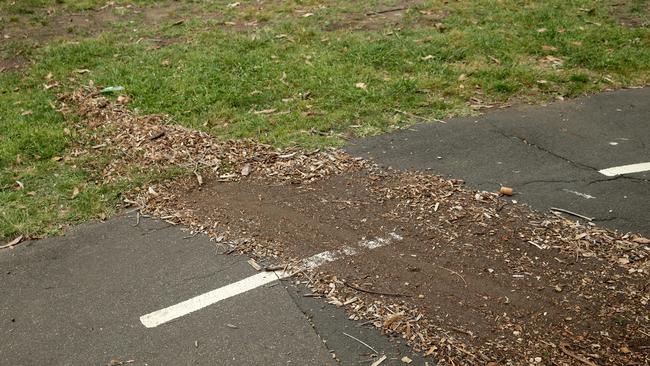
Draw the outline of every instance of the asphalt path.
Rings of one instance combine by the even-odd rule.
[[[352,142],[346,149],[353,154],[374,160],[379,164],[399,169],[420,170],[447,177],[465,180],[469,188],[497,192],[501,186],[513,187],[515,195],[511,198],[545,212],[553,206],[593,218],[596,224],[626,232],[631,231],[650,235],[650,88],[609,92],[570,101],[554,103],[547,106],[522,106],[489,112],[481,117],[452,119],[441,123],[434,122],[416,125],[402,131]],[[642,163],[637,169],[648,169],[639,172],[609,176],[600,171],[611,168]]]
[[[375,359],[368,348],[344,333],[362,340],[387,357],[381,366],[401,364],[400,358],[407,354],[416,361],[412,364],[422,364],[403,343],[384,336],[375,329],[350,321],[342,310],[319,299],[304,297],[309,291],[304,287],[294,285],[294,279],[274,281],[239,294],[153,328],[144,327],[140,317],[260,273],[248,264],[245,256],[219,254],[226,250],[202,235],[192,235],[178,227],[159,221],[141,219],[139,224],[133,216],[122,215],[107,222],[92,223],[73,228],[65,236],[24,243],[14,248],[0,251],[0,365],[337,365],[368,365]]]

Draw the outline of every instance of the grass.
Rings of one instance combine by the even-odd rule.
[[[391,8],[399,2],[302,1],[268,4],[261,9],[246,5],[228,8],[225,1],[184,3],[181,15],[137,26],[129,21],[116,22],[98,36],[65,40],[53,40],[36,47],[27,40],[8,42],[0,48],[3,55],[22,54],[34,62],[22,71],[0,73],[0,236],[51,234],[60,231],[60,224],[85,220],[114,211],[121,191],[160,177],[144,176],[106,186],[79,160],[53,161],[55,157],[64,156],[76,137],[65,132],[70,123],[51,107],[56,91],[41,88],[49,72],[68,89],[92,82],[98,85],[121,85],[132,98],[131,106],[136,113],[168,113],[176,123],[203,130],[222,138],[251,138],[278,146],[340,146],[347,138],[377,134],[400,128],[418,121],[479,113],[475,106],[526,102],[539,103],[621,86],[647,84],[650,76],[650,32],[645,28],[628,28],[618,25],[605,1],[596,7],[592,1],[473,1],[445,4],[431,0],[412,7],[402,18],[390,13],[385,21],[364,15],[366,10]],[[59,7],[66,10],[97,9],[106,3],[100,0],[70,1],[28,0],[9,13],[39,15],[44,8]],[[219,18],[191,16],[219,10]],[[156,39],[170,40],[170,44],[157,50]],[[75,187],[83,187],[77,197],[70,196]],[[90,74],[78,75],[77,69],[90,69]],[[187,20],[181,25],[173,25],[180,16]],[[153,1],[139,1],[145,9]],[[16,191],[16,180],[26,187]],[[245,26],[257,20],[258,27]],[[123,14],[125,7],[112,12]]]

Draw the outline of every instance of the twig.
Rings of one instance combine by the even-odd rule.
[[[552,211],[556,211],[561,212],[577,217],[581,218],[588,221],[593,221],[594,219],[595,218],[588,217],[571,211],[559,208],[553,207],[551,207],[550,210]]]
[[[562,352],[571,357],[579,361],[580,361],[586,365],[593,366],[597,366],[596,364],[581,356],[573,352],[568,350],[563,344],[560,344],[559,347]]]
[[[449,271],[451,273],[457,275],[464,283],[466,287],[468,285],[466,281],[462,275],[461,275],[457,272],[447,268],[443,267],[439,265],[435,265],[442,269]]]
[[[371,350],[376,354],[380,354],[375,349],[366,343],[359,339],[351,335],[344,332],[343,333],[344,335],[353,339],[365,346]]]
[[[24,237],[23,235],[18,236],[18,237],[11,241],[7,244],[0,246],[0,249],[11,248],[19,244],[23,241]]]
[[[387,13],[399,11],[408,9],[408,7],[399,7],[397,8],[386,9],[384,10],[372,11],[365,14],[367,16],[377,15]]]
[[[389,296],[398,297],[412,297],[412,295],[395,293],[390,293],[375,291],[364,289],[353,285],[346,282],[343,282],[344,285],[358,291],[373,294]]]
[[[138,211],[137,210],[136,223],[131,226],[136,227],[139,225],[140,221],[140,212]]]

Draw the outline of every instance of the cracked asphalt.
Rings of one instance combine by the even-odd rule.
[[[375,160],[379,164],[399,169],[424,170],[436,175],[465,180],[468,186],[478,190],[497,191],[501,185],[514,188],[515,194],[512,199],[543,211],[553,207],[569,210],[594,219],[600,226],[650,235],[650,175],[648,171],[611,177],[598,173],[601,169],[650,161],[650,87],[609,92],[565,102],[560,102],[541,107],[521,106],[490,112],[480,117],[452,119],[442,123],[419,124],[398,132],[356,141],[346,148],[350,153]]]
[[[302,296],[311,291],[288,280],[273,282],[214,304],[155,328],[146,328],[139,320],[140,316],[248,277],[256,273],[244,256],[219,254],[225,249],[203,235],[192,236],[175,226],[156,220],[143,219],[135,226],[136,218],[131,214],[116,217],[107,222],[91,223],[72,228],[64,236],[23,243],[14,249],[0,251],[0,365],[278,365],[346,365],[369,364],[373,359],[368,348],[343,333],[356,337],[388,357],[382,365],[401,365],[401,357],[407,355],[414,360],[413,365],[424,365],[425,361],[416,355],[398,339],[389,339],[372,326],[350,321],[343,310],[318,299]]]

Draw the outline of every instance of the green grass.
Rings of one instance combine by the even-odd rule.
[[[221,138],[251,138],[278,146],[322,147],[343,145],[346,137],[370,135],[390,131],[422,120],[479,113],[470,105],[549,101],[559,97],[574,97],[612,87],[647,84],[650,74],[650,32],[645,28],[626,28],[617,24],[605,2],[595,7],[592,1],[549,1],[539,2],[509,1],[425,2],[408,11],[400,26],[371,24],[363,13],[352,14],[361,2],[330,1],[323,9],[316,0],[275,3],[259,10],[245,6],[225,8],[226,1],[186,4],[185,11],[220,10],[222,19],[187,18],[184,24],[174,27],[172,19],[136,28],[129,22],[116,22],[112,29],[94,38],[80,38],[78,42],[58,41],[34,49],[27,40],[0,47],[5,56],[20,51],[35,62],[25,71],[0,74],[0,214],[0,237],[24,233],[32,235],[55,233],[60,223],[82,221],[114,209],[121,191],[157,177],[139,177],[136,181],[105,185],[77,161],[53,162],[51,157],[64,155],[74,138],[64,132],[68,122],[50,106],[55,93],[41,88],[48,72],[70,89],[89,83],[124,86],[133,101],[130,105],[136,113],[169,113],[176,123],[206,131]],[[53,1],[34,1],[21,5],[25,13],[38,13],[40,7],[54,6],[69,7],[72,1],[57,6]],[[380,9],[394,6],[395,2],[361,1],[362,9]],[[439,31],[427,16],[444,12],[444,32]],[[156,50],[150,47],[161,37],[175,42]],[[103,5],[103,1],[93,0],[73,3],[93,8]],[[71,189],[82,186],[83,193],[71,200]],[[27,187],[18,191],[13,188],[17,179]],[[256,28],[241,25],[255,20],[261,25]],[[90,69],[90,74],[78,75],[75,69]],[[255,114],[273,108],[276,113]],[[224,21],[235,22],[235,26],[222,25]],[[343,28],[332,25],[348,22]],[[307,10],[314,16],[302,17]],[[354,86],[364,82],[366,89]]]

